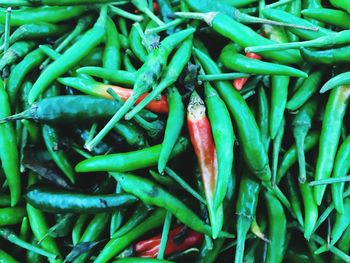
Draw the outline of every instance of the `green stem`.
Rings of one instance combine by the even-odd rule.
[[[231,80],[241,78],[246,78],[250,77],[250,74],[242,73],[224,73],[220,74],[200,75],[198,77],[199,80],[204,81],[212,81]]]
[[[143,11],[146,15],[158,25],[160,26],[164,26],[166,24],[158,18],[149,8],[145,8]]]
[[[183,19],[178,18],[168,23],[161,26],[160,26],[154,28],[146,29],[145,33],[147,34],[158,33],[166,30],[170,28],[175,27],[182,23],[183,21]]]
[[[42,249],[24,241],[17,236],[11,231],[3,228],[0,228],[0,236],[5,239],[14,244],[20,247],[32,252],[46,257],[50,259],[57,259],[57,255],[54,254]]]
[[[197,193],[190,185],[188,185],[186,181],[185,181],[171,169],[168,166],[167,168],[166,166],[165,171],[169,176],[170,177],[180,185],[190,194],[195,198],[201,202],[201,203],[206,204],[206,200],[204,200],[202,196]]]
[[[117,15],[121,17],[128,18],[126,19],[132,20],[136,22],[140,22],[145,18],[141,15],[136,15],[128,12],[120,8],[116,7],[112,5],[108,5],[109,7],[109,9],[112,13],[113,14]]]
[[[313,181],[308,184],[311,186],[324,185],[337,183],[350,182],[350,176],[348,175],[346,176],[334,178],[330,178],[324,179]]]
[[[151,51],[151,45],[147,39],[144,32],[143,31],[140,24],[138,23],[134,23],[133,25],[136,29],[140,36],[141,37],[143,46],[145,47],[148,53],[152,52]]]
[[[10,29],[11,11],[12,11],[11,7],[8,7],[6,10],[5,24],[4,41],[4,53],[8,50],[10,41]]]
[[[255,94],[255,90],[251,90],[247,92],[242,95],[243,99],[245,99],[245,100],[254,95]]]
[[[169,232],[172,218],[172,216],[171,212],[167,211],[164,222],[162,233],[161,240],[158,252],[157,259],[163,259],[164,257],[165,252],[167,243],[168,237]]]

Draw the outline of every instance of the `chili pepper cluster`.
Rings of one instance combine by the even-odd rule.
[[[347,108],[350,97],[350,72],[347,63],[350,58],[350,4],[347,0],[159,0],[0,0],[0,234],[0,262],[97,262],[265,262],[269,263],[288,262],[350,262],[350,192],[349,181],[350,159],[349,112]]]

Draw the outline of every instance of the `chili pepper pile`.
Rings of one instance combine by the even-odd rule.
[[[350,134],[347,122],[350,96],[350,67],[346,64],[350,58],[350,2],[345,0],[163,0],[0,0],[0,262],[97,262],[265,262],[269,263],[288,262],[350,262],[350,167]]]

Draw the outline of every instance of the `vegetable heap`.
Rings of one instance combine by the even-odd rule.
[[[114,0],[0,0],[0,240],[0,262],[76,262],[146,262],[265,262],[269,263],[290,262],[350,262],[350,170],[350,131],[347,123],[350,94],[350,67],[346,64],[350,59],[350,4],[349,0]]]

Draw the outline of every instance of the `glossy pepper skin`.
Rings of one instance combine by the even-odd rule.
[[[28,101],[31,105],[38,97],[55,79],[63,74],[78,64],[80,60],[89,54],[102,40],[104,36],[106,28],[107,11],[107,7],[105,6],[101,8],[100,16],[94,26],[88,31],[83,35],[83,37],[76,42],[61,56],[47,67],[41,74],[37,80],[34,84],[28,95]]]
[[[43,211],[58,213],[95,213],[107,211],[111,211],[121,206],[135,203],[138,200],[134,196],[122,194],[100,195],[89,195],[71,192],[38,185],[32,185],[27,191],[25,197],[28,203],[37,208]]]
[[[210,123],[205,113],[207,111],[203,101],[197,93],[198,92],[193,92],[191,96],[189,104],[187,108],[187,126],[189,131],[190,137],[197,159],[207,204],[210,221],[213,231],[212,235],[215,239],[223,226],[223,213],[221,204],[218,208],[214,207],[214,201],[218,172],[217,154]]]
[[[18,202],[20,198],[21,194],[21,182],[20,173],[19,152],[17,146],[17,138],[15,130],[13,123],[4,123],[0,125],[0,157],[3,169],[9,186],[11,199],[11,206],[15,206]],[[10,115],[11,109],[9,98],[6,91],[2,80],[0,80],[0,118],[8,117]]]
[[[315,176],[315,180],[318,180],[328,178],[331,176],[332,170],[334,165],[334,161],[340,137],[341,127],[350,96],[350,86],[341,86],[331,91],[326,105],[324,117],[322,124],[322,128],[320,138],[319,151],[317,159]],[[314,187],[314,196],[317,203],[319,206],[321,203],[326,189],[326,185],[319,185]]]
[[[75,168],[75,172],[95,172],[100,171],[121,172],[125,172],[153,166],[153,165],[157,164],[159,157],[162,145],[158,144],[150,147],[145,148],[140,150],[121,153],[112,154],[96,156],[90,158],[86,160],[80,161]],[[188,141],[185,137],[180,137],[174,147],[172,151],[171,157],[174,157],[182,153],[187,149],[188,145]]]
[[[347,175],[349,170],[350,170],[350,160],[349,162],[350,156],[350,137],[348,136],[339,147],[335,160],[332,175],[333,179],[334,178],[345,176]],[[343,196],[345,185],[344,181],[343,183],[336,183],[331,185],[332,194],[332,198],[335,208],[336,209],[338,213],[344,213],[344,201]]]
[[[259,128],[253,115],[247,104],[238,91],[234,90],[229,82],[223,81],[214,81],[214,86],[224,101],[235,122],[235,129],[237,129],[237,135],[239,142],[242,146],[243,155],[248,167],[252,172],[255,175],[260,179],[266,181],[270,180],[271,174],[270,168],[268,163],[266,150],[262,140]],[[220,74],[221,72],[216,63],[207,55],[197,49],[194,49],[196,56],[207,74]]]
[[[182,227],[184,226],[178,226],[170,231],[168,235],[168,239],[166,248],[165,252],[165,256],[172,254],[172,253],[182,251],[192,247],[197,246],[201,244],[203,240],[203,235],[191,230],[187,230]],[[158,252],[161,239],[161,235],[157,235],[146,240],[138,241],[134,246],[134,250],[138,257],[149,257],[153,258],[157,257]]]

